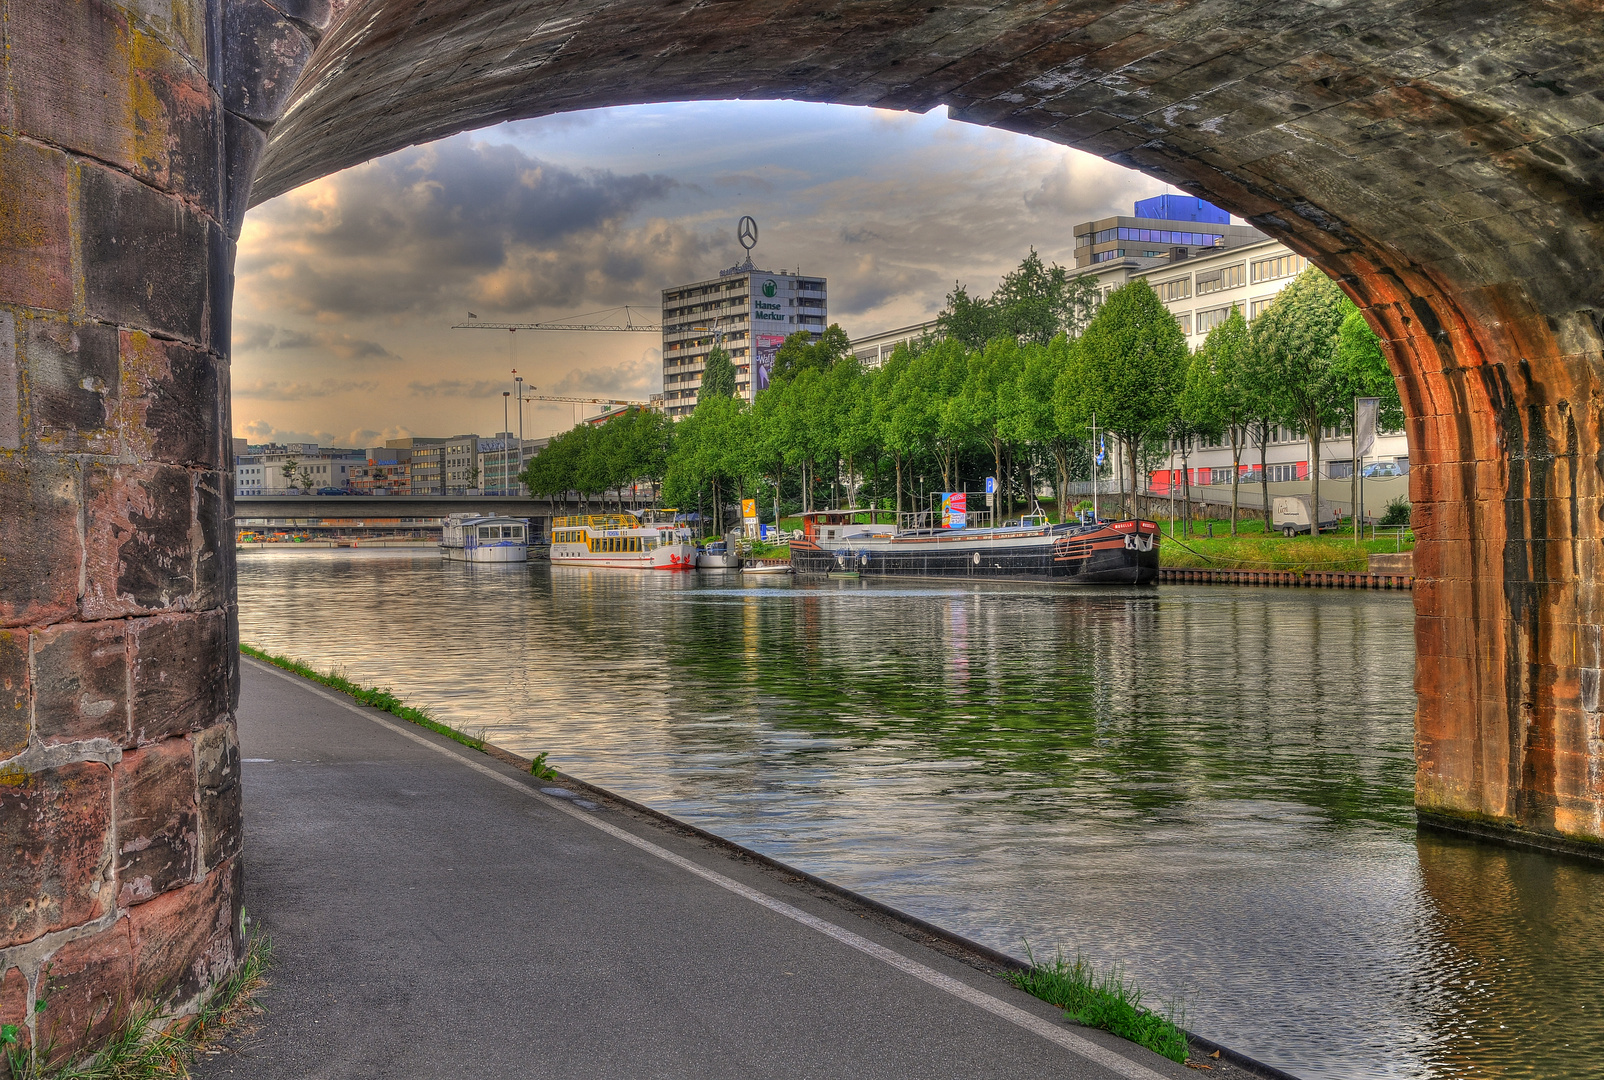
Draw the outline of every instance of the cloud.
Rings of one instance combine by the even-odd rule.
[[[430,383],[415,381],[408,383],[408,390],[414,395],[474,398],[491,398],[499,396],[505,390],[505,381],[476,380],[472,381],[452,380],[443,380]]]
[[[633,244],[619,234],[620,221],[676,188],[678,182],[661,175],[567,168],[540,161],[514,146],[458,137],[396,153],[329,177],[267,204],[248,218],[239,261],[240,278],[255,297],[286,310],[323,317],[354,318],[416,310],[420,305],[486,308],[496,313],[520,309],[552,290],[577,297],[577,291],[560,287],[576,273],[590,287],[610,278],[619,284],[612,292],[629,295],[652,263],[680,258],[676,252],[695,242],[672,229],[658,229]]]
[[[248,382],[236,382],[232,389],[234,397],[252,400],[279,401],[296,401],[353,393],[371,393],[379,389],[380,383],[373,381],[362,381],[327,379],[317,383],[282,382],[275,380],[258,379]]]

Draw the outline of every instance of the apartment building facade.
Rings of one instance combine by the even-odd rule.
[[[783,270],[777,272],[756,269],[748,258],[746,264],[723,271],[715,278],[674,287],[662,291],[662,320],[663,408],[672,419],[687,415],[695,409],[708,354],[720,341],[736,371],[736,394],[749,401],[766,386],[776,352],[787,336],[804,330],[817,340],[828,324],[827,279]]]

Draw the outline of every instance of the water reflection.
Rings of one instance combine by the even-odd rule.
[[[1003,949],[1079,947],[1103,960],[1121,960],[1148,988],[1187,997],[1191,1026],[1305,1077],[1593,1077],[1604,975],[1597,867],[1415,833],[1412,814],[1412,627],[1407,594],[1174,587],[1146,592],[842,581],[810,585],[736,575],[662,576],[572,568],[442,565],[434,558],[378,552],[254,552],[240,559],[242,637],[383,684],[525,754],[548,750],[561,766]]]

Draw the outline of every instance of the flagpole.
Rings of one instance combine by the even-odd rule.
[[[1101,462],[1101,457],[1098,453],[1096,418],[1095,411],[1092,415],[1091,436],[1091,448],[1093,460],[1093,504],[1094,524],[1098,519],[1098,473]]]

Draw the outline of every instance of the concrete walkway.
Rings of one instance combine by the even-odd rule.
[[[275,943],[266,1016],[195,1069],[199,1078],[377,1078],[684,1077],[1068,1078],[1145,1080],[1198,1075],[1118,1039],[1064,1023],[1053,1009],[987,974],[906,938],[883,920],[617,805],[588,810],[540,793],[531,778],[495,760],[254,661],[244,660],[240,726],[245,790],[247,910]]]

